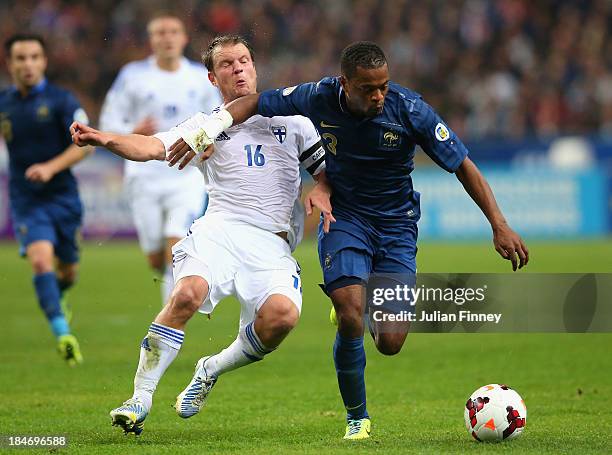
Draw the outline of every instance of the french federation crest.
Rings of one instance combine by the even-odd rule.
[[[283,126],[274,126],[274,125],[269,128],[277,140],[282,144],[286,138],[286,128],[283,124]]]

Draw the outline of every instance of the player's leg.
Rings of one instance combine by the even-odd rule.
[[[192,222],[201,216],[204,210],[205,189],[201,173],[194,169],[189,169],[186,174],[181,174],[179,179],[164,182],[165,191],[160,196],[159,203],[163,212],[162,233],[164,240],[164,252],[163,263],[159,265],[162,276],[161,290],[163,302],[167,301],[174,285],[172,269],[172,247],[182,238],[187,235]]]
[[[360,226],[342,220],[333,224],[330,233],[324,235],[319,231],[319,256],[323,273],[326,291],[332,300],[336,314],[338,329],[333,349],[334,362],[336,369],[339,388],[347,414],[347,427],[344,438],[351,439],[361,439],[369,437],[370,422],[366,404],[365,372],[366,358],[363,343],[363,313],[364,309],[363,284],[368,278],[371,268],[372,259],[368,233]]]
[[[163,189],[161,185],[153,185],[144,177],[132,177],[126,181],[126,193],[130,204],[134,226],[135,226],[140,247],[147,259],[149,267],[155,272],[163,277],[165,270],[165,244],[163,234],[164,211],[160,202]],[[166,302],[168,296],[164,296],[162,303]],[[186,234],[182,232],[181,237]]]
[[[178,354],[184,340],[184,328],[187,322],[200,307],[206,298],[209,288],[208,282],[201,276],[195,275],[187,275],[178,281],[167,304],[154,320],[141,344],[139,361],[134,381],[134,391],[132,397],[121,406],[110,412],[113,425],[119,426],[127,433],[139,434],[143,431],[144,422],[152,406],[153,395],[162,376]]]
[[[375,286],[383,288],[395,289],[398,285],[412,289],[416,287],[416,260],[417,248],[416,244],[418,233],[416,225],[407,227],[401,239],[381,239],[381,243],[373,265],[374,279],[369,281],[369,287]],[[373,317],[372,311],[375,307],[370,303],[369,313],[371,330],[377,350],[386,355],[394,355],[400,352],[403,346],[410,328],[410,321],[386,321],[384,317],[378,317],[378,322]],[[403,312],[414,312],[415,308],[410,298],[411,294],[406,293],[399,296],[394,296],[395,300],[387,301],[375,309],[383,313],[399,314]]]
[[[261,360],[279,346],[282,341],[297,324],[301,308],[301,283],[297,263],[290,255],[289,247],[283,240],[264,232],[256,243],[254,238],[249,238],[248,229],[243,229],[243,236],[237,243],[253,246],[244,259],[245,265],[236,273],[235,284],[236,294],[241,304],[241,318],[238,336],[232,344],[215,355],[204,357],[198,361],[193,379],[177,398],[176,409],[180,417],[187,418],[197,414],[202,408],[210,392],[220,375]],[[261,249],[261,259],[259,264],[252,268],[254,251]],[[261,270],[266,262],[270,270]]]

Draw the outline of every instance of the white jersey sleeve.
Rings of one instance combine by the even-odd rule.
[[[122,68],[106,96],[100,115],[100,129],[104,131],[110,131],[122,134],[128,134],[133,131],[135,124],[135,118],[133,114],[133,100],[128,88],[129,76],[129,66]]]
[[[300,129],[297,138],[296,143],[300,154],[299,157],[300,167],[308,172],[312,176],[316,175],[325,169],[325,152],[319,135],[313,124],[308,118],[301,116],[292,117]]]

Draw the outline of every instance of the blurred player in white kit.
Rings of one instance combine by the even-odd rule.
[[[176,356],[183,342],[185,325],[195,312],[210,313],[222,298],[235,294],[241,305],[239,332],[235,341],[221,352],[198,360],[193,379],[177,398],[175,408],[180,417],[187,418],[199,412],[212,388],[221,374],[260,360],[278,346],[298,321],[302,303],[300,269],[290,253],[301,239],[304,213],[299,197],[301,191],[300,166],[315,177],[319,190],[306,197],[306,212],[314,205],[322,211],[326,231],[333,220],[329,199],[330,191],[324,177],[325,153],[318,135],[310,120],[301,116],[267,118],[255,115],[243,124],[230,128],[215,139],[216,151],[208,161],[191,160],[205,175],[210,201],[206,214],[192,225],[187,236],[173,247],[174,277],[176,284],[168,303],[155,319],[141,345],[139,363],[134,382],[134,395],[121,406],[111,411],[112,422],[128,433],[140,434],[151,407],[153,394],[162,375]],[[206,119],[225,122],[218,109],[211,115],[197,114],[169,131],[152,137],[104,133],[78,123],[72,124],[73,141],[79,145],[91,144],[105,147],[119,156],[138,161],[165,159],[171,146],[182,138],[192,140],[193,134]],[[210,80],[220,89],[225,103],[256,91],[256,75],[252,51],[248,43],[239,36],[228,35],[215,38],[205,52],[204,59]]]
[[[148,22],[147,29],[153,54],[146,59],[129,63],[121,69],[105,99],[100,118],[100,129],[107,131],[151,135],[159,131],[167,131],[182,120],[199,112],[209,113],[222,102],[219,93],[208,80],[206,68],[201,64],[187,59],[182,55],[188,39],[183,22],[175,15],[160,13]],[[206,199],[205,186],[200,174],[194,167],[181,174],[171,169],[163,162],[151,161],[146,163],[126,161],[124,170],[125,186],[141,248],[147,256],[150,267],[162,276],[162,301],[166,303],[174,284],[172,274],[171,247],[185,235],[193,220],[202,215]]]

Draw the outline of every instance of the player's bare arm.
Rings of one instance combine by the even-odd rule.
[[[527,264],[529,259],[529,253],[527,248],[518,234],[511,229],[498,206],[492,191],[488,183],[475,164],[467,157],[466,157],[456,172],[456,176],[470,196],[480,208],[488,220],[493,230],[493,240],[496,251],[504,258],[511,261],[514,272]]]
[[[125,135],[103,132],[78,122],[75,122],[71,125],[70,130],[73,142],[80,147],[88,145],[104,147],[113,153],[123,158],[134,161],[165,160],[165,149],[162,141],[154,137],[135,134],[129,134]]]
[[[305,210],[307,215],[310,216],[313,211],[313,206],[319,209],[323,215],[323,229],[325,233],[329,233],[330,223],[337,221],[332,214],[332,208],[330,200],[332,191],[331,187],[327,179],[325,171],[322,171],[313,177],[316,183],[311,191],[306,196],[304,200]]]
[[[93,152],[94,148],[90,146],[82,147],[72,144],[63,152],[59,155],[48,161],[34,164],[28,167],[25,172],[25,177],[29,180],[34,182],[45,183],[49,181],[58,173],[71,167]]]

